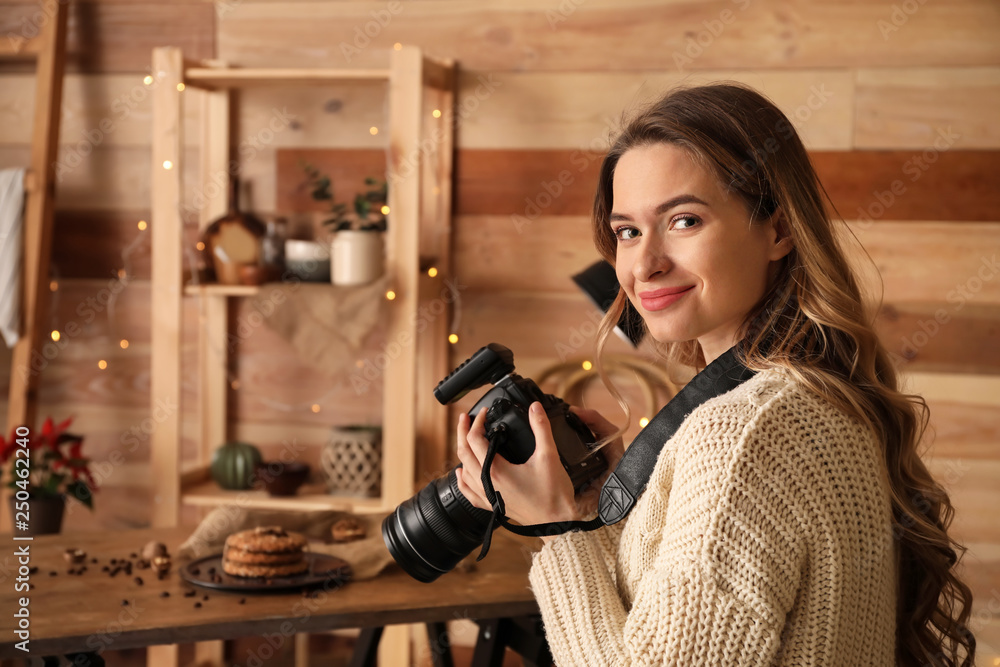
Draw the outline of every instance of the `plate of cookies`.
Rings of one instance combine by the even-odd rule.
[[[338,587],[351,577],[351,569],[347,562],[334,556],[305,551],[309,542],[304,535],[275,526],[263,526],[235,533],[227,537],[223,553],[204,557],[187,564],[178,573],[189,583],[220,590],[258,591],[275,591],[323,585]]]

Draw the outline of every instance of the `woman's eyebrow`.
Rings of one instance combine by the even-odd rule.
[[[655,210],[655,215],[660,215],[678,206],[693,203],[708,206],[707,202],[692,194],[681,194],[666,201],[657,206]],[[628,221],[632,220],[631,216],[622,213],[612,212],[609,219],[612,221]]]

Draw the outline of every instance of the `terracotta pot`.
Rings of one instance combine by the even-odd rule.
[[[66,496],[62,495],[54,497],[30,497],[26,501],[18,501],[15,494],[9,498],[14,536],[33,536],[60,533],[65,510]],[[19,528],[19,522],[27,523],[27,529],[23,530]],[[27,511],[18,508],[25,502],[27,503]]]

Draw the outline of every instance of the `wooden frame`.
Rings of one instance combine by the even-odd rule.
[[[54,3],[52,13],[35,38],[21,41],[4,40],[0,48],[0,57],[36,59],[37,78],[34,107],[35,121],[32,134],[31,164],[25,178],[24,235],[22,302],[23,326],[22,334],[13,351],[7,419],[8,430],[22,424],[34,428],[39,373],[31,368],[32,355],[40,348],[48,315],[51,247],[55,194],[55,170],[59,139],[66,43],[67,9],[64,3]]]
[[[400,352],[384,368],[382,496],[368,501],[316,496],[302,499],[241,498],[240,503],[266,508],[337,509],[358,512],[386,512],[414,494],[417,440],[436,442],[440,452],[448,445],[447,412],[422,395],[450,370],[446,339],[447,313],[423,332],[415,331],[420,300],[434,297],[443,281],[421,273],[424,262],[450,269],[450,231],[455,75],[453,62],[428,59],[418,48],[405,46],[392,51],[388,70],[272,69],[239,69],[215,62],[186,64],[179,48],[168,47],[153,49],[154,102],[152,152],[152,264],[151,297],[154,303],[151,348],[151,405],[180,405],[182,299],[186,293],[199,299],[199,366],[201,382],[198,408],[199,458],[197,468],[181,470],[180,409],[159,423],[151,438],[151,462],[155,471],[153,526],[166,527],[179,523],[181,503],[210,505],[236,501],[235,495],[217,491],[193,496],[187,493],[191,485],[206,482],[211,449],[226,440],[228,379],[218,351],[225,355],[229,297],[252,295],[257,289],[240,286],[184,286],[182,272],[182,232],[183,88],[194,85],[207,91],[202,111],[201,183],[205,186],[221,173],[228,174],[231,89],[275,84],[328,85],[347,80],[386,80],[389,100],[389,203],[393,218],[386,234],[387,267],[395,297],[388,311],[386,339],[400,342]],[[396,641],[384,643],[380,653],[391,664],[403,664],[409,652],[409,628],[389,628]],[[201,227],[226,211],[226,188],[214,188],[220,194],[200,210]],[[439,112],[432,117],[445,128],[436,141],[421,143],[429,124],[428,102]],[[221,658],[219,645],[199,646],[198,658]],[[158,658],[169,661],[176,654],[167,649]],[[430,186],[431,175],[442,185]]]

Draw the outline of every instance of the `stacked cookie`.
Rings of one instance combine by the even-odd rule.
[[[230,575],[241,577],[261,577],[270,578],[300,574],[309,570],[309,563],[305,560],[304,549],[307,544],[306,538],[298,533],[286,531],[278,526],[266,526],[240,532],[231,535],[226,539],[222,563],[224,572]]]

